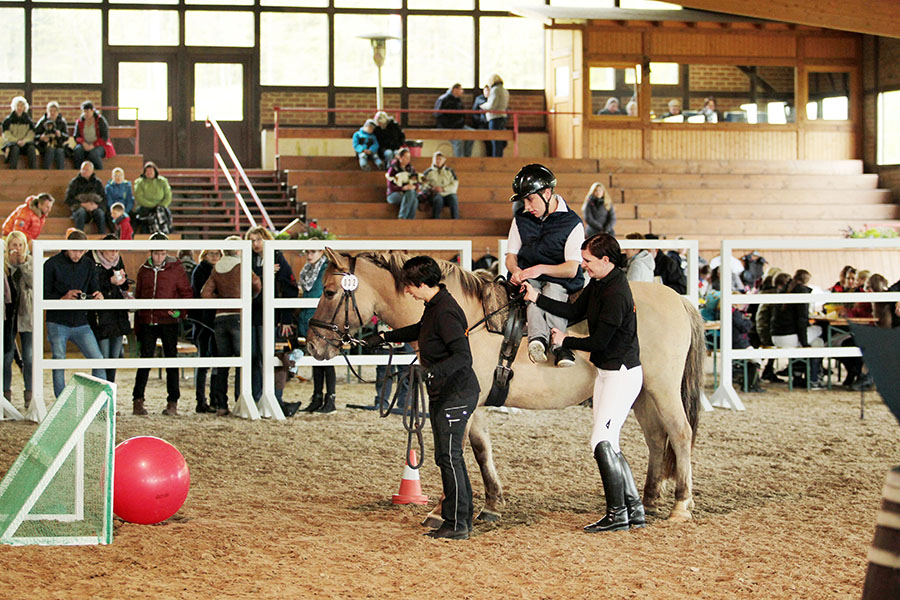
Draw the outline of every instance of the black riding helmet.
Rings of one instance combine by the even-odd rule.
[[[515,177],[512,186],[514,194],[510,198],[510,202],[522,200],[529,195],[533,193],[539,193],[543,190],[549,188],[552,190],[556,186],[557,180],[554,174],[546,167],[540,164],[529,164],[521,168]],[[549,209],[549,203],[545,198],[545,216]]]

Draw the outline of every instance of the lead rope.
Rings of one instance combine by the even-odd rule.
[[[426,397],[424,382],[424,368],[420,365],[410,365],[408,378],[409,384],[409,391],[403,417],[403,424],[408,434],[407,439],[406,457],[408,463],[414,435],[418,443],[419,452],[417,456],[417,464],[408,464],[413,469],[419,469],[424,462],[424,455],[425,451],[424,440],[422,432],[427,414]]]

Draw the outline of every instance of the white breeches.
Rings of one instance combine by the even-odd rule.
[[[591,439],[591,451],[602,441],[609,441],[615,452],[620,452],[619,439],[621,429],[642,387],[643,377],[642,366],[637,366],[628,370],[624,365],[616,371],[598,369],[593,392],[593,407],[594,421]]]

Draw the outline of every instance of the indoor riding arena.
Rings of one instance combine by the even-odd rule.
[[[1,116],[0,201],[4,267],[0,417],[0,600],[407,598],[737,600],[900,600],[900,338],[900,20],[894,0],[685,0],[456,0],[1,0],[0,100],[11,105]],[[466,518],[468,491],[461,462],[471,482],[474,521]]]

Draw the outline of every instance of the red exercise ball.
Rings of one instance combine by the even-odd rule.
[[[181,508],[188,494],[190,483],[189,470],[183,455],[171,444],[159,438],[147,436],[142,436],[129,439],[117,445],[115,450],[114,491],[113,506],[115,515],[126,521],[141,524],[159,523],[171,517]]]

